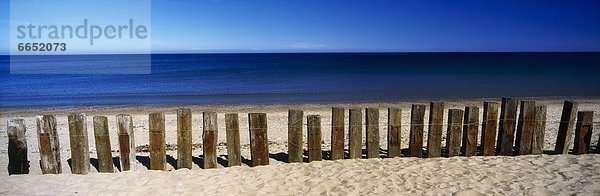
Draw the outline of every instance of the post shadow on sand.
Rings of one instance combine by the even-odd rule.
[[[218,156],[217,159],[217,163],[224,167],[228,167],[228,155],[220,155],[222,156]]]
[[[172,166],[172,167],[176,169],[178,168],[177,165],[177,161],[174,157],[170,155],[166,155],[166,162]]]
[[[149,156],[136,156],[136,160],[140,162],[145,167],[149,170],[150,168],[150,161]]]

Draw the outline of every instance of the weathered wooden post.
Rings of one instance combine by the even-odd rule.
[[[28,151],[26,137],[26,128],[23,119],[9,119],[7,122],[8,146],[8,153],[9,157],[8,170],[9,175],[18,174],[29,174],[29,164],[27,152]]]
[[[240,140],[239,119],[237,113],[227,113],[225,115],[226,129],[227,151],[228,166],[241,166],[241,149]]]
[[[556,144],[555,149],[555,154],[568,154],[569,148],[572,139],[574,124],[575,126],[575,120],[577,116],[577,110],[578,104],[575,102],[566,100],[564,103],[560,122],[558,132]]]
[[[461,150],[463,155],[468,157],[477,155],[477,141],[479,129],[479,108],[474,106],[465,107],[464,119],[462,147]]]
[[[203,145],[204,169],[213,168],[217,168],[217,147],[216,147],[218,140],[218,135],[217,114],[214,112],[203,112]]]
[[[316,161],[321,161],[322,159],[322,154],[321,143],[322,139],[321,128],[321,120],[319,115],[308,115],[307,117],[307,121],[308,143],[308,160],[309,162]]]
[[[496,138],[498,119],[498,108],[499,104],[496,102],[491,102],[485,101],[484,104],[483,118],[482,127],[483,128],[482,133],[481,139],[482,153],[483,156],[491,156],[495,155],[495,147],[496,141],[495,143]]]
[[[108,120],[106,116],[93,116],[93,122],[95,141],[96,148],[98,161],[98,172],[113,173],[114,171],[114,167],[112,159],[112,153],[109,134],[108,124]]]
[[[349,110],[349,149],[350,159],[358,159],[362,158],[362,110],[359,108],[354,108]]]
[[[299,162],[303,162],[303,110],[289,110],[288,115],[288,160],[290,163]]]
[[[519,120],[517,130],[516,146],[515,150],[515,154],[520,155],[524,155],[531,154],[532,150],[531,149],[533,137],[533,134],[535,126],[535,101],[521,101]]]
[[[181,108],[177,110],[177,169],[185,168],[192,169],[192,114],[190,108]]]
[[[496,149],[498,155],[512,155],[513,153],[514,135],[516,123],[518,100],[514,98],[502,98],[501,112],[500,119],[499,130]]]
[[[379,109],[377,108],[366,108],[366,140],[367,158],[379,158]]]
[[[150,164],[150,170],[166,170],[166,161],[165,126],[165,118],[163,113],[150,113],[149,116],[149,132]]]
[[[422,157],[423,139],[424,119],[425,105],[420,105],[414,104],[412,105],[411,114],[410,139],[409,142],[409,156],[414,157]]]
[[[69,130],[71,153],[71,162],[72,160],[71,169],[73,174],[87,174],[90,169],[90,165],[89,150],[88,139],[87,126],[86,115],[82,113],[73,113],[68,116]]]
[[[593,125],[592,127],[593,115],[593,111],[582,111],[578,112],[576,128],[575,133],[574,148],[573,150],[574,154],[587,154],[589,150],[591,144],[591,140]]]
[[[62,173],[62,168],[61,163],[59,138],[56,129],[56,120],[54,115],[45,115],[43,116],[37,116],[36,119],[38,140],[39,144],[40,158],[40,164],[41,170],[43,174],[58,174]]]
[[[388,152],[388,157],[400,157],[401,153],[401,126],[402,110],[398,108],[388,108],[388,148],[387,146]]]
[[[127,171],[131,170],[133,171],[137,170],[136,161],[136,152],[134,134],[133,124],[132,117],[126,114],[120,114],[116,116],[118,128],[119,149],[120,155],[120,159],[121,167],[122,171]]]
[[[269,143],[267,133],[267,118],[266,113],[248,113],[249,120],[249,124],[251,155],[252,162],[252,166],[269,165]]]
[[[333,107],[332,110],[332,126],[331,141],[332,143],[331,148],[331,152],[332,160],[344,159],[344,151],[345,127],[344,123],[345,109],[343,108],[337,107]]]
[[[430,102],[430,106],[428,134],[427,153],[427,157],[431,158],[436,157],[441,157],[441,143],[443,128],[444,106],[444,102]]]
[[[447,152],[446,157],[458,156],[460,153],[461,136],[462,132],[463,110],[457,109],[450,109],[448,113],[448,122],[446,142],[446,150]]]
[[[532,149],[532,154],[543,154],[545,138],[546,116],[546,110],[547,112],[546,106],[542,105],[540,106],[536,106],[535,117],[535,124],[533,136],[532,140],[532,144],[531,151]]]

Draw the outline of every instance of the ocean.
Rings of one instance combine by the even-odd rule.
[[[152,54],[151,74],[10,74],[10,56],[0,56],[0,108],[134,106],[223,105],[316,103],[353,103],[451,100],[511,97],[541,97],[595,98],[600,96],[600,53],[272,53],[268,54]],[[64,66],[75,65],[105,58],[120,59],[122,55],[73,55],[59,57]]]

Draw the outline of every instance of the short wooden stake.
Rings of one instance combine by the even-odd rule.
[[[555,154],[567,154],[572,140],[573,131],[575,123],[575,120],[577,116],[577,110],[578,104],[575,102],[566,100],[564,103],[560,122],[558,132],[555,149]]]
[[[412,104],[411,115],[410,137],[409,144],[409,156],[414,157],[422,157],[423,140],[424,118],[425,109],[426,105],[420,105]]]
[[[203,145],[204,169],[213,168],[217,168],[217,149],[218,135],[217,114],[214,112],[203,112]]]
[[[578,112],[576,128],[575,133],[574,147],[573,152],[575,154],[586,154],[589,152],[589,148],[591,144],[591,140],[593,125],[592,127],[593,115],[593,111],[582,111]]]
[[[56,120],[54,115],[45,115],[43,116],[37,116],[36,119],[38,140],[39,144],[40,158],[40,164],[41,170],[43,174],[58,174],[62,173],[62,168],[61,163],[59,138],[56,129]]]
[[[134,134],[133,124],[132,117],[126,114],[120,114],[116,116],[118,128],[119,149],[120,155],[120,159],[121,167],[122,171],[127,171],[131,170],[133,171],[137,170],[136,157],[136,152]]]
[[[192,163],[193,165],[192,158],[192,114],[190,108],[181,108],[177,110],[177,168],[179,169],[183,168],[192,169]]]
[[[226,130],[227,148],[227,152],[228,166],[241,166],[241,152],[240,137],[239,122],[239,118],[237,113],[226,113],[225,116]]]
[[[535,126],[535,101],[521,101],[519,120],[517,130],[515,154],[520,155],[524,155],[531,154],[531,149],[533,138],[533,134]]]
[[[288,160],[290,163],[299,162],[303,162],[303,121],[304,123],[303,116],[303,110],[289,110],[288,115]]]
[[[485,101],[484,104],[483,118],[482,127],[481,145],[482,149],[482,156],[491,156],[495,155],[495,149],[498,120],[498,108],[499,104],[496,102],[489,102]]]
[[[250,143],[251,152],[252,166],[269,165],[269,143],[267,133],[267,118],[266,113],[248,113],[249,121]]]
[[[349,110],[349,149],[350,159],[358,159],[362,158],[362,110],[358,108],[354,108]]]
[[[332,160],[344,159],[344,152],[345,130],[344,121],[345,113],[345,109],[343,108],[335,107],[333,108],[332,109],[332,124],[331,143],[332,141],[331,150],[331,154]]]
[[[9,119],[7,122],[8,146],[8,158],[9,156],[8,171],[9,175],[18,174],[29,174],[29,168],[28,153],[27,155],[28,148],[26,138],[26,128],[23,119]]]
[[[366,108],[366,140],[367,158],[379,158],[379,109],[377,108]]]
[[[387,146],[388,153],[388,157],[392,158],[393,157],[400,157],[401,153],[401,128],[402,110],[398,108],[388,108],[388,148]]]
[[[166,170],[166,155],[165,132],[165,118],[163,113],[150,113],[149,116],[149,132],[150,164],[150,170]]]
[[[316,161],[321,161],[322,159],[322,154],[321,143],[322,139],[321,128],[321,120],[319,115],[308,115],[307,117],[307,121],[308,143],[308,160],[309,162]]]
[[[532,154],[543,154],[545,139],[546,117],[546,110],[547,112],[546,106],[542,105],[540,106],[536,106],[535,117],[535,124],[533,136],[532,141],[532,146],[531,148]]]
[[[460,155],[460,149],[462,129],[463,128],[462,124],[463,118],[463,110],[457,109],[450,109],[448,113],[448,123],[446,141],[446,148],[447,152],[446,157],[456,156]]]
[[[82,113],[73,113],[68,116],[69,131],[71,152],[71,159],[72,163],[71,166],[71,170],[73,174],[88,174],[90,167],[89,148],[88,141],[88,137],[86,115]]]
[[[430,105],[429,121],[427,145],[427,157],[432,158],[441,156],[441,143],[443,128],[444,106],[444,102],[431,102]]]
[[[93,122],[95,141],[96,148],[98,161],[98,172],[109,173],[114,173],[114,167],[112,159],[112,153],[110,141],[110,136],[108,126],[108,118],[105,116],[93,116]]]
[[[502,101],[500,119],[499,130],[496,149],[498,155],[512,155],[513,151],[514,139],[515,135],[514,135],[516,123],[517,114],[518,100],[514,98],[502,98]]]

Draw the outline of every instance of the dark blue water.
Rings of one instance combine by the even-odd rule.
[[[480,98],[498,98],[504,96],[529,97],[600,97],[600,53],[381,53],[329,53],[321,54],[152,54],[152,74],[138,75],[10,75],[9,56],[0,56],[0,108],[27,107],[56,107],[150,105],[229,104],[327,103],[334,102],[380,102],[446,100]],[[61,56],[61,62],[67,66],[95,60],[99,58],[117,60],[123,56],[80,56]]]

